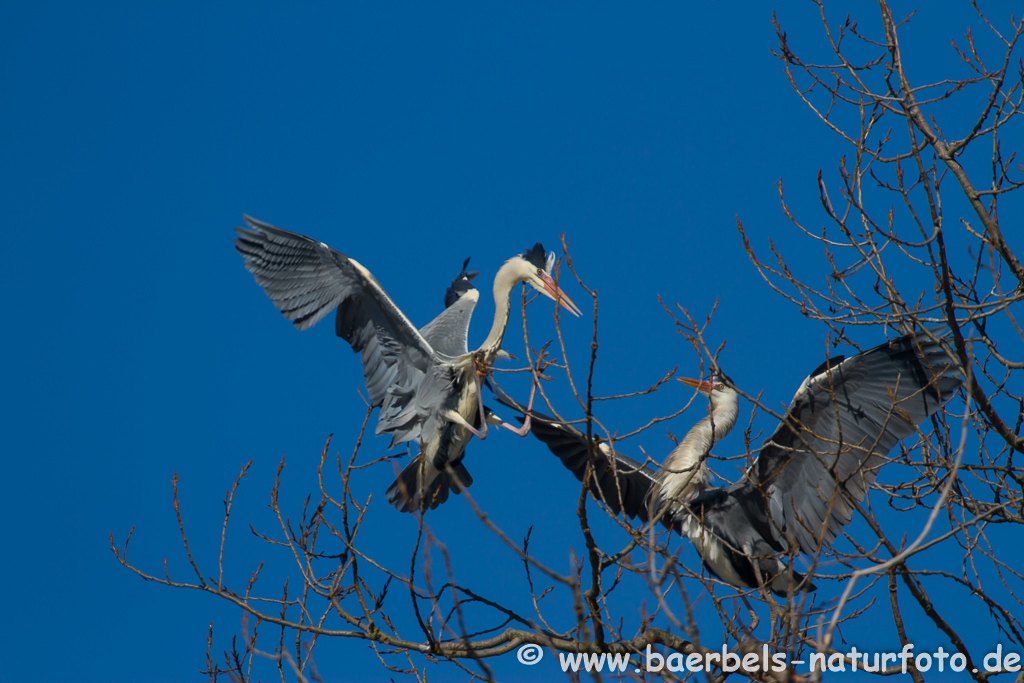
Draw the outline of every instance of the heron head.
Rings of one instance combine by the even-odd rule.
[[[709,381],[687,378],[678,378],[678,380],[687,386],[693,388],[710,399],[713,405],[725,401],[735,401],[738,396],[731,379],[717,367],[712,370]]]
[[[578,308],[558,286],[552,277],[552,273],[557,257],[553,252],[546,252],[544,248],[540,243],[536,243],[532,248],[514,258],[517,271],[517,279],[527,283],[546,296],[560,303],[573,315],[578,317],[582,314]]]

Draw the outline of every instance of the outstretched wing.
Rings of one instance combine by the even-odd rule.
[[[453,359],[469,353],[468,344],[468,329],[479,295],[475,289],[464,295],[443,311],[433,320],[420,330],[422,336],[438,356],[448,359]]]
[[[794,538],[805,553],[814,554],[821,544],[833,541],[852,517],[854,501],[861,502],[874,479],[881,461],[900,440],[915,433],[916,427],[937,411],[962,383],[942,345],[923,332],[889,342],[848,359],[836,358],[823,365],[804,381],[791,403],[785,419],[762,447],[759,458],[743,483],[763,495],[772,532],[777,538]]]
[[[455,358],[469,353],[468,344],[468,329],[474,310],[479,298],[479,292],[470,281],[478,275],[477,271],[466,272],[469,260],[467,257],[460,273],[446,290],[445,299],[445,310],[419,331],[437,355],[449,358]]]
[[[650,493],[657,482],[658,476],[643,464],[610,448],[607,443],[598,440],[593,461],[593,473],[589,488],[594,496],[605,503],[616,516],[621,511],[631,518],[638,518],[645,524],[649,519],[647,504]],[[583,481],[590,458],[590,441],[587,436],[573,427],[550,416],[531,410],[531,433],[551,450],[579,481]],[[497,395],[498,402],[525,414],[525,407]]]
[[[361,354],[369,400],[381,408],[376,434],[393,433],[392,445],[418,438],[429,407],[416,397],[431,392],[427,382],[438,374],[430,370],[437,363],[433,350],[366,269],[356,261],[318,241],[244,216],[251,229],[236,228],[235,247],[245,259],[245,265],[285,317],[301,330],[308,329],[336,307],[336,332]]]

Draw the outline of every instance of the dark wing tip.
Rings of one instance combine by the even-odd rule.
[[[845,359],[845,355],[839,355],[830,358],[822,363],[809,374],[809,377],[813,378],[842,363]]]
[[[465,271],[471,258],[466,258],[460,272],[446,290],[444,300],[445,307],[448,308],[456,302],[467,292],[471,290],[476,289],[471,280],[479,274],[477,271]]]
[[[459,274],[456,276],[456,280],[462,279],[473,280],[479,275],[479,271],[467,271],[468,264],[472,257],[467,257],[464,261],[462,268]]]
[[[256,230],[279,229],[274,226],[254,218],[252,216],[242,213],[243,221],[251,228]]]

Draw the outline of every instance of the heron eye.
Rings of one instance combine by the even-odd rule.
[[[720,383],[715,386],[715,388],[718,390],[724,390],[725,387],[724,384]]]
[[[537,271],[537,275],[542,275],[544,271],[540,268],[538,268]]]

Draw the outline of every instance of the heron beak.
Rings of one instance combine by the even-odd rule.
[[[547,274],[540,274],[536,277],[540,280],[542,286],[538,287],[539,290],[549,297],[558,302],[576,317],[581,317],[581,311]]]
[[[710,382],[698,380],[697,379],[685,378],[679,377],[678,380],[687,386],[695,389],[703,393],[709,393],[712,388]]]

